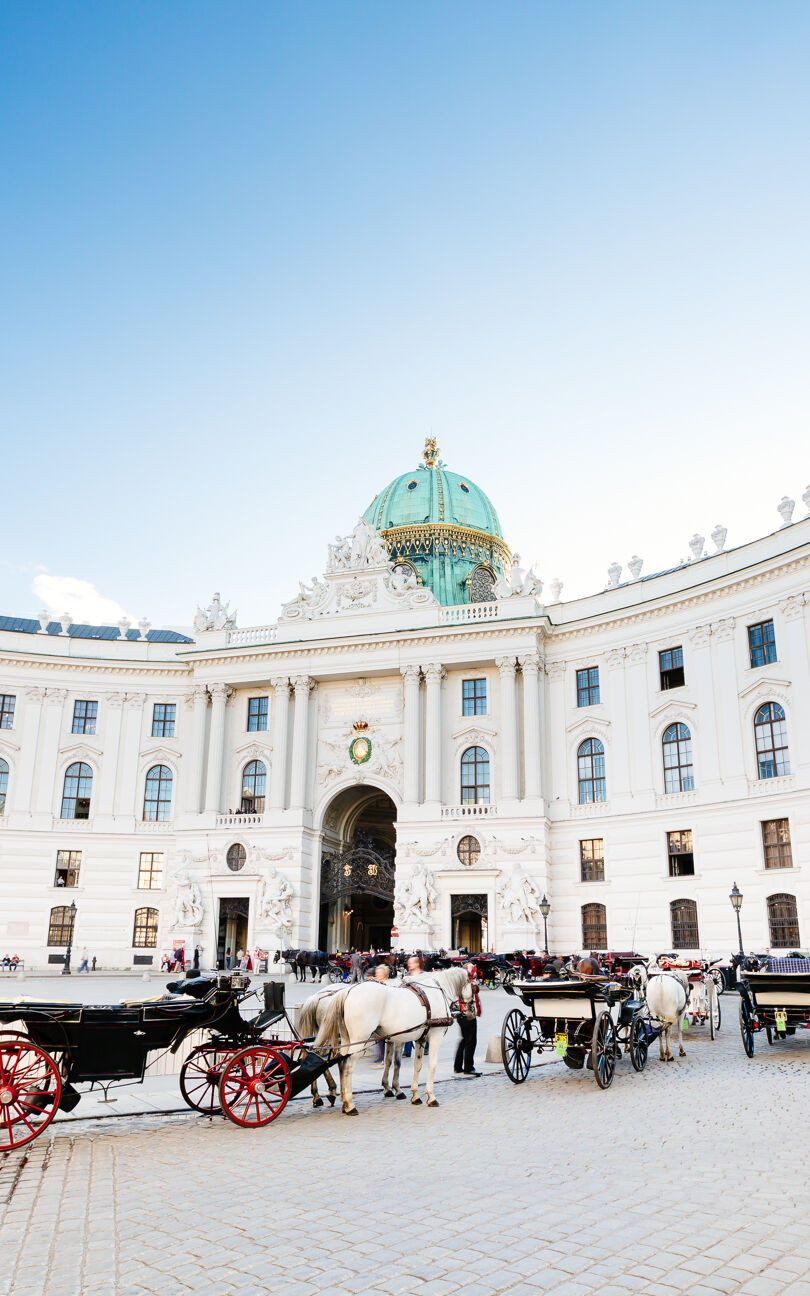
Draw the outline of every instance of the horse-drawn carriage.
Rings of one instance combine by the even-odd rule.
[[[502,1058],[507,1075],[516,1084],[525,1081],[529,1072],[533,1052],[555,1051],[570,1069],[580,1070],[587,1064],[592,1069],[599,1088],[608,1088],[614,1077],[616,1062],[624,1046],[635,1070],[641,1072],[647,1064],[649,1042],[657,1033],[650,1024],[646,1003],[631,986],[603,978],[580,977],[566,980],[516,981],[505,988],[509,994],[518,995],[530,1011],[529,1015],[515,1007],[504,1018],[501,1035]]]
[[[740,969],[740,1028],[744,1050],[749,1058],[753,1057],[755,1035],[764,1029],[769,1046],[774,1045],[802,1029],[810,1029],[810,959],[770,957],[757,961],[762,965],[756,970],[743,964]]]
[[[277,1118],[289,1099],[322,1074],[332,1062],[309,1050],[292,1027],[284,1007],[284,985],[269,982],[264,988],[264,1007],[251,1019],[240,1011],[241,1004],[251,995],[249,978],[240,973],[222,973],[169,984],[167,993],[152,1000],[100,1005],[19,999],[0,1003],[0,1023],[24,1028],[0,1031],[0,1152],[21,1146],[45,1131],[59,1109],[71,1111],[82,1097],[76,1084],[106,1088],[117,1081],[143,1082],[150,1053],[176,1051],[190,1034],[204,1030],[209,1037],[191,1051],[180,1070],[180,1090],[187,1105],[209,1116],[219,1110],[239,1126],[260,1127]]]

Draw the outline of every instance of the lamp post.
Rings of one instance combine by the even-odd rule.
[[[737,886],[736,882],[734,882],[729,898],[736,915],[738,934],[739,952],[742,958],[744,954],[741,931],[740,913],[743,897]]]
[[[71,951],[76,913],[77,909],[75,901],[71,901],[69,909],[70,916],[69,927],[68,942],[62,971],[62,975],[71,975],[71,969],[70,965],[71,957]]]
[[[540,910],[543,918],[544,926],[544,953],[548,954],[547,923],[548,916],[551,906],[544,892],[540,906]]]

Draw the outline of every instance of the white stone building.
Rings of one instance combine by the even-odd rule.
[[[645,578],[634,559],[627,582],[615,565],[602,593],[564,603],[510,558],[491,502],[471,481],[447,471],[430,442],[422,465],[381,492],[350,536],[329,546],[326,575],[301,588],[273,625],[240,629],[218,598],[195,618],[195,638],[142,628],[74,626],[67,618],[0,622],[0,955],[17,953],[30,969],[62,960],[69,933],[107,968],[147,965],[178,941],[202,947],[204,965],[231,948],[385,946],[394,920],[402,947],[543,948],[542,896],[548,896],[550,949],[728,950],[737,945],[729,892],[735,880],[743,893],[742,926],[747,948],[795,947],[810,928],[810,659],[809,655],[810,515],[795,523],[786,501],[775,533],[726,552],[720,527],[710,556],[694,536],[690,562]]]

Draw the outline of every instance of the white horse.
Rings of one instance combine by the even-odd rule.
[[[356,1115],[351,1083],[355,1057],[370,1038],[382,1038],[397,1047],[411,1041],[416,1044],[411,1092],[411,1104],[420,1104],[418,1081],[426,1038],[429,1058],[425,1088],[428,1107],[437,1107],[433,1084],[440,1045],[449,1024],[450,1007],[454,1001],[471,994],[468,973],[461,967],[424,974],[409,979],[427,998],[430,1009],[430,1021],[421,997],[406,985],[394,988],[371,980],[340,990],[326,1001],[314,1048],[329,1048],[342,1051],[339,1063],[343,1114]],[[398,1069],[395,1058],[395,1090],[398,1089]]]
[[[652,1016],[662,1021],[663,1028],[659,1038],[659,1051],[661,1060],[674,1061],[670,1048],[670,1031],[677,1023],[679,1052],[679,1056],[686,1056],[683,1044],[683,1017],[689,997],[688,978],[675,970],[662,971],[652,967],[646,985],[646,999]],[[636,972],[634,967],[630,975]]]
[[[297,1025],[299,1034],[306,1039],[314,1036],[323,1023],[329,999],[340,992],[341,986],[329,986],[309,997],[301,1007]],[[387,1038],[385,1042],[383,1070],[381,1080],[384,1096],[405,1099],[406,1095],[400,1088],[399,1081],[401,1062],[404,1044]],[[330,1105],[334,1106],[337,1089],[330,1069],[324,1073],[329,1091],[328,1096]],[[311,1087],[313,1107],[323,1107],[323,1101],[319,1094],[317,1080],[313,1080]],[[389,1074],[393,1063],[392,1080],[389,1084]]]

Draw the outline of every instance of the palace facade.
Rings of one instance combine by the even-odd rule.
[[[810,934],[810,639],[810,515],[758,540],[727,551],[722,527],[709,555],[695,536],[689,563],[646,577],[634,560],[628,580],[613,566],[608,587],[593,596],[561,603],[558,582],[547,593],[510,553],[490,499],[469,479],[448,470],[429,441],[421,464],[380,491],[350,535],[329,545],[324,579],[303,585],[273,624],[239,629],[218,595],[195,619],[194,637],[150,628],[80,626],[44,613],[37,621],[0,618],[0,955],[17,953],[30,969],[62,961],[69,939],[108,968],[149,967],[177,942],[201,947],[204,966],[231,949],[387,947],[394,927],[400,947],[543,948],[545,925],[552,950],[619,949],[727,952],[737,945],[731,885],[743,891],[741,918],[745,947],[794,949]]]

